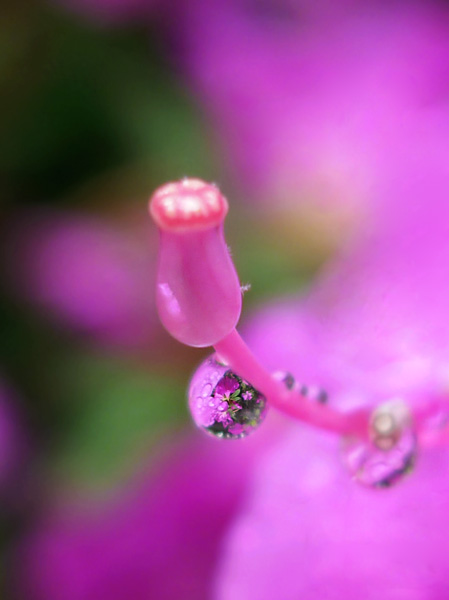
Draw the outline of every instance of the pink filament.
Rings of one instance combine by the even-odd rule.
[[[287,389],[284,383],[271,376],[257,360],[235,329],[241,310],[241,294],[239,280],[224,240],[223,222],[228,210],[227,201],[215,186],[198,179],[186,179],[164,185],[152,195],[149,211],[161,231],[157,287],[157,306],[162,323],[175,338],[188,345],[199,347],[214,346],[218,354],[236,374],[247,380],[266,397],[275,408],[292,417],[322,429],[344,435],[355,435],[363,439],[369,439],[371,410],[362,408],[351,412],[342,412],[300,396],[297,391]],[[449,438],[449,427],[433,429],[428,424],[439,411],[444,414],[447,399],[434,398],[426,404],[416,407],[412,416],[413,424],[421,443],[428,445],[443,443]]]
[[[299,398],[297,392],[287,389],[283,383],[273,378],[258,361],[235,329],[230,334],[214,345],[216,352],[239,376],[251,382],[254,387],[267,397],[272,406],[292,417],[323,429],[341,434],[353,434],[364,438],[368,437],[370,413],[366,410],[360,410],[349,413],[342,413],[326,406]]]
[[[247,380],[267,398],[272,406],[287,415],[316,427],[322,429],[342,435],[354,435],[367,440],[370,434],[371,409],[363,409],[344,413],[327,406],[298,397],[297,391],[287,389],[284,383],[272,377],[259,362],[245,343],[237,331],[233,330],[230,334],[214,345],[216,352],[239,376]],[[447,397],[435,397],[425,404],[416,407],[413,413],[413,421],[421,446],[436,446],[448,443],[449,439],[449,426],[436,430],[429,427],[428,420],[440,410],[444,411],[448,404]]]

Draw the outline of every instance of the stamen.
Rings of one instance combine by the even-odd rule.
[[[197,347],[211,346],[232,331],[240,317],[242,298],[238,277],[228,251],[223,234],[223,222],[228,209],[228,203],[215,186],[196,179],[184,179],[181,181],[165,185],[156,190],[150,202],[150,212],[160,231],[160,243],[157,278],[157,307],[161,321],[173,337],[186,344]]]
[[[320,428],[342,434],[355,434],[361,439],[368,439],[370,417],[367,409],[345,414],[326,404],[327,394],[320,388],[306,388],[307,393],[301,395],[299,386],[290,380],[280,381],[270,374],[256,359],[235,329],[241,310],[242,290],[223,236],[223,222],[228,210],[228,204],[217,188],[198,179],[184,179],[180,182],[170,183],[156,190],[150,205],[150,212],[159,228],[161,235],[157,287],[157,304],[161,320],[169,332],[178,340],[192,346],[215,346],[218,359],[228,365],[237,381],[246,381],[275,407],[290,416]]]

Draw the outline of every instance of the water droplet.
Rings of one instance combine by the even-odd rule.
[[[188,396],[191,415],[196,425],[210,434],[220,438],[235,439],[245,437],[260,425],[266,414],[268,405],[265,397],[261,394],[248,382],[242,379],[230,370],[228,366],[218,362],[215,354],[203,361],[203,362],[195,372],[190,383]]]
[[[298,387],[295,379],[293,375],[290,373],[286,371],[275,371],[277,372],[273,373],[273,377],[278,380],[283,382],[288,390],[291,390]]]
[[[205,384],[201,392],[201,396],[206,398],[210,396],[212,389],[212,385],[210,384]]]
[[[296,390],[301,397],[323,404],[326,404],[328,400],[328,393],[322,388],[315,385],[299,385],[292,374],[286,371],[276,371],[273,375],[273,377],[284,383],[288,390]]]
[[[379,488],[390,487],[412,470],[416,459],[417,443],[415,432],[412,426],[410,414],[404,403],[386,403],[374,411],[371,421],[370,439],[364,440],[352,437],[344,440],[343,451],[344,460],[351,473],[356,481],[368,487]]]
[[[301,394],[309,399],[322,404],[326,404],[328,401],[328,395],[326,391],[322,388],[315,385],[308,386],[304,385],[301,388]]]

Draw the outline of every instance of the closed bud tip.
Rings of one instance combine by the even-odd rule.
[[[166,231],[177,232],[199,231],[220,225],[223,221],[228,211],[228,202],[215,185],[206,183],[201,180],[192,178],[186,178],[178,182],[167,183],[156,190],[150,201],[150,213],[159,228]]]
[[[160,243],[156,294],[158,311],[162,323],[172,336],[189,346],[202,347],[214,345],[233,330],[240,316],[242,299],[239,280],[224,239],[223,222],[228,210],[228,203],[215,185],[206,183],[198,179],[184,179],[179,182],[169,183],[157,189],[150,200],[150,213],[160,232]]]

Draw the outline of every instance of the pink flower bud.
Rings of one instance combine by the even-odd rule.
[[[215,186],[196,179],[184,179],[179,182],[169,183],[156,190],[150,201],[150,213],[160,230],[160,245],[157,280],[157,307],[161,321],[172,336],[189,346],[202,347],[214,345],[233,330],[240,316],[242,299],[239,280],[224,239],[223,222],[228,210],[228,203]]]

